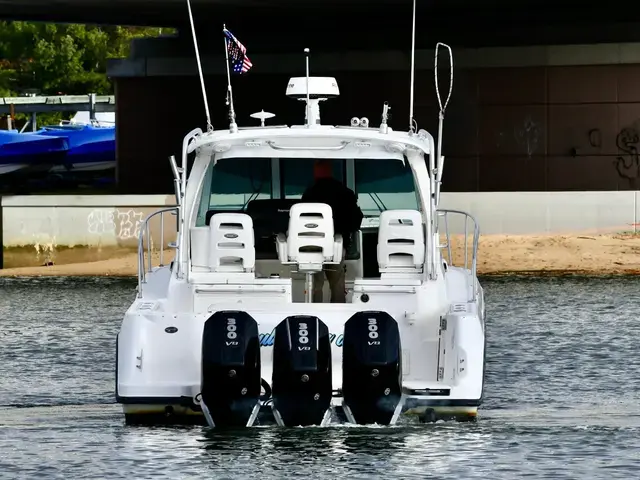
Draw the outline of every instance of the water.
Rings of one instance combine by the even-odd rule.
[[[629,278],[605,279],[484,279],[488,309],[488,339],[486,399],[476,424],[444,422],[433,425],[407,424],[391,428],[367,427],[295,428],[263,427],[229,433],[209,432],[203,427],[127,427],[114,400],[114,366],[115,338],[123,313],[134,297],[134,281],[112,279],[0,279],[0,478],[95,479],[118,478],[140,479],[147,478],[195,479],[208,478],[277,479],[398,478],[485,479],[546,478],[550,479],[635,478],[640,468],[640,416],[636,407],[640,390],[639,325],[637,320],[639,280]]]

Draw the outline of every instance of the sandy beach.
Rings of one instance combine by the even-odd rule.
[[[551,275],[574,274],[599,275],[620,274],[640,274],[640,234],[612,234],[608,235],[542,235],[538,236],[498,235],[482,235],[479,242],[478,273],[482,275],[499,274],[532,274]],[[1,269],[0,276],[135,276],[137,272],[137,256],[136,252],[125,252],[113,252],[113,257],[97,261],[71,263],[72,255],[65,255],[65,263],[48,266],[37,266]],[[462,259],[462,243],[460,238],[452,239],[452,249],[455,261]],[[173,252],[165,253],[164,263],[170,262]],[[153,265],[157,265],[156,258]]]

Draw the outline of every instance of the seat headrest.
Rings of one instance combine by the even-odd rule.
[[[205,216],[205,225],[209,227],[211,219],[215,214],[226,213],[244,213],[243,211],[239,210],[208,210]]]

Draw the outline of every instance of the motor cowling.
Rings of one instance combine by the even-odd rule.
[[[261,370],[259,332],[257,322],[248,313],[241,311],[220,311],[215,313],[205,321],[202,342],[202,360],[201,401],[204,405],[205,414],[211,417],[206,420],[218,427],[227,426],[231,427],[245,426],[259,402],[261,391]]]
[[[325,420],[331,404],[332,392],[331,349],[328,327],[318,317],[301,315],[287,317],[276,327],[273,351],[272,395],[274,415],[278,422],[278,415],[283,425],[292,426],[319,425]]]
[[[343,381],[342,394],[347,417],[352,416],[351,420],[359,424],[388,424],[396,421],[394,415],[401,400],[402,390],[402,358],[400,332],[396,320],[387,313],[379,311],[365,311],[354,314],[345,324],[343,339]]]

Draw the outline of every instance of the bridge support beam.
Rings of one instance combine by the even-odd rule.
[[[443,180],[445,191],[627,190],[640,188],[640,162],[632,153],[621,155],[621,138],[629,151],[640,146],[628,143],[640,137],[640,49],[639,43],[612,44],[465,49],[454,49],[456,72],[453,95],[445,124],[444,151],[448,159]],[[179,153],[183,136],[194,127],[205,128],[205,117],[191,39],[179,38],[145,40],[135,44],[130,58],[112,61],[108,71],[116,83],[118,183],[122,193],[171,193],[173,183],[167,157]],[[406,51],[381,51],[318,53],[311,52],[311,74],[336,76],[342,94],[323,108],[323,124],[348,124],[352,116],[367,116],[373,125],[378,124],[384,100],[392,105],[390,125],[397,130],[408,129],[409,56]],[[257,124],[249,115],[262,109],[277,114],[271,124],[303,124],[304,104],[284,97],[288,78],[304,75],[304,54],[250,54],[254,67],[247,75],[232,77],[238,125]],[[417,53],[415,116],[419,126],[437,134],[437,104],[433,83],[433,51],[422,50]],[[222,54],[204,50],[202,59],[213,123],[216,129],[228,128],[225,66]],[[447,89],[448,71],[440,76],[442,88]],[[448,61],[443,57],[439,64],[446,70]]]

